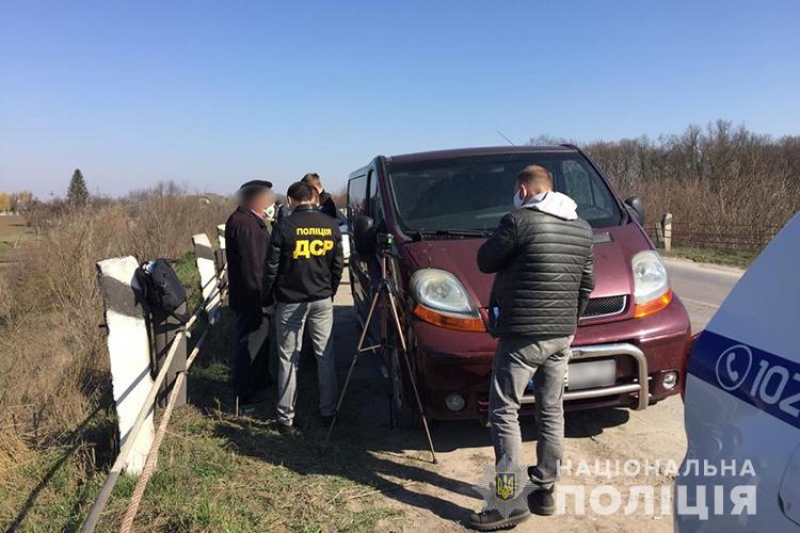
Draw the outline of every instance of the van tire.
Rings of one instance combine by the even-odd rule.
[[[390,423],[393,428],[414,429],[421,427],[421,420],[420,415],[409,379],[404,359],[399,349],[386,347],[389,371],[390,392],[389,396],[390,406]]]

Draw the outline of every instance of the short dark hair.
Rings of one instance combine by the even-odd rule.
[[[518,183],[523,183],[529,187],[538,186],[543,186],[549,189],[553,189],[553,182],[552,177],[549,171],[543,167],[538,165],[529,165],[521,171],[517,178]]]
[[[311,186],[301,181],[293,183],[289,188],[286,195],[294,201],[299,203],[304,202],[309,202],[313,201],[315,192]]]
[[[271,182],[262,180],[253,180],[245,183],[241,186],[238,192],[242,200],[247,201],[265,192],[271,192],[272,184]]]
[[[313,187],[321,187],[321,179],[317,173],[308,173],[304,175],[301,181],[306,184]]]

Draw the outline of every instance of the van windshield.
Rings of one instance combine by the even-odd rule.
[[[518,174],[528,165],[536,164],[545,167],[553,176],[555,190],[570,196],[578,205],[578,214],[594,228],[600,228],[619,225],[624,219],[619,204],[605,182],[578,152],[542,152],[540,153],[485,155],[400,163],[387,162],[387,170],[393,202],[402,228],[406,231],[436,232],[493,230],[498,226],[500,219],[512,209],[513,192]]]

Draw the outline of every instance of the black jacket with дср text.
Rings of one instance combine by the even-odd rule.
[[[588,304],[590,294],[594,287],[593,262],[593,237],[591,228],[587,222],[579,218],[569,220],[533,209],[525,208],[512,211],[502,219],[497,230],[480,248],[477,257],[479,269],[485,273],[496,273],[491,295],[489,312],[491,318],[494,306],[498,308],[498,318],[493,321],[492,334],[497,336],[549,338],[574,335],[578,319]]]
[[[314,205],[306,204],[295,208],[290,216],[284,217],[273,229],[271,245],[266,259],[265,292],[274,293],[275,300],[282,303],[294,303],[315,301],[333,297],[338,289],[344,266],[341,235],[336,219],[322,213]]]

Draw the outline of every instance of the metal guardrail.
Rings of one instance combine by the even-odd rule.
[[[169,350],[153,383],[148,395],[113,464],[96,500],[91,509],[81,529],[81,533],[93,533],[98,523],[131,452],[147,417],[154,406],[160,390],[167,376],[182,340],[191,338],[191,330],[196,324],[201,314],[207,311],[210,302],[216,298],[225,298],[227,287],[222,280],[225,271],[218,270],[214,279],[208,281],[203,288],[213,281],[218,283],[217,289],[208,295],[200,304],[186,323],[180,328],[171,342]],[[127,533],[131,529],[147,484],[153,472],[161,443],[165,434],[180,391],[184,385],[189,371],[197,357],[211,327],[203,331],[186,361],[186,369],[178,373],[169,395],[168,400],[163,412],[155,438],[147,455],[145,465],[140,475],[124,517],[119,529],[120,533]]]
[[[758,252],[766,246],[783,227],[779,225],[765,224],[740,224],[706,223],[673,221],[669,218],[669,223],[665,227],[663,217],[660,223],[648,224],[646,229],[651,239],[659,243],[669,242],[671,246],[695,248],[707,248],[721,250],[736,250],[750,252]]]

